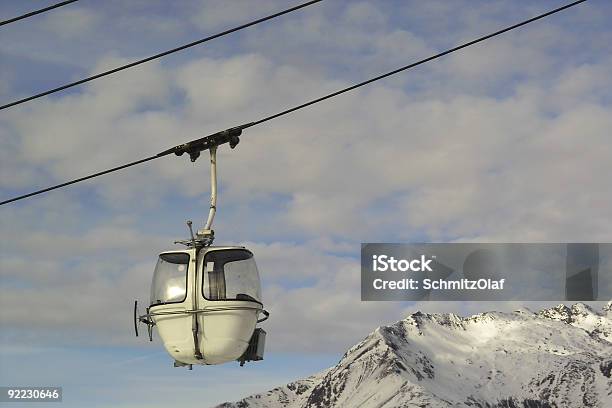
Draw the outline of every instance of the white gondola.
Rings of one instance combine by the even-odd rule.
[[[219,364],[238,360],[242,366],[246,361],[255,361],[263,359],[266,332],[255,326],[268,318],[269,314],[263,308],[259,274],[252,252],[245,247],[231,246],[211,246],[215,234],[211,228],[216,210],[216,145],[210,149],[211,165],[211,202],[209,214],[205,227],[194,235],[190,221],[188,224],[192,239],[174,242],[184,244],[188,248],[162,252],[159,256],[153,277],[150,301],[146,314],[139,316],[135,301],[134,314],[135,331],[138,337],[138,323],[146,323],[150,340],[152,340],[152,327],[156,327],[165,348],[175,362],[174,366],[186,366],[191,369],[193,364]]]

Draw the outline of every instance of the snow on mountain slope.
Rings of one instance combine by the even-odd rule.
[[[346,407],[380,408],[385,407],[498,407],[502,408],[589,407],[612,408],[612,300],[599,313],[580,303],[569,307],[562,305],[535,313],[525,310],[509,313],[488,312],[465,318],[452,314],[425,314],[418,312],[395,324],[378,328],[360,343],[349,349],[336,366],[318,374],[233,403],[223,403],[217,408],[313,408]]]

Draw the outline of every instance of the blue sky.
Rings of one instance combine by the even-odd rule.
[[[56,383],[65,385],[65,406],[91,405],[91,391],[101,406],[166,406],[168,397],[184,406],[206,406],[247,395],[325,368],[376,327],[397,320],[414,311],[470,313],[491,309],[510,310],[524,305],[515,303],[360,303],[358,250],[361,242],[445,241],[523,242],[610,241],[612,189],[608,177],[612,170],[611,107],[612,4],[602,0],[590,0],[576,8],[363,89],[246,131],[235,151],[223,146],[219,151],[220,195],[216,227],[218,243],[247,243],[255,252],[263,279],[265,304],[269,311],[267,360],[242,369],[236,365],[197,368],[190,372],[172,368],[159,342],[150,345],[132,336],[131,309],[135,297],[145,302],[156,255],[187,234],[185,219],[202,224],[208,204],[208,168],[205,156],[193,165],[185,158],[168,157],[145,165],[3,207],[0,211],[0,384]],[[559,1],[328,1],[141,67],[0,112],[0,196],[5,198],[127,162],[207,134],[265,116],[358,81],[411,62],[563,4]],[[0,101],[7,102],[188,42],[289,6],[284,1],[95,1],[83,1],[0,29]],[[41,1],[2,1],[0,14],[4,19],[48,4]]]

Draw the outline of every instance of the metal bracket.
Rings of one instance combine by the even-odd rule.
[[[173,364],[173,367],[187,367],[188,370],[192,370],[192,364],[183,363],[176,360],[175,360]]]
[[[240,141],[239,137],[242,133],[242,130],[253,125],[250,123],[246,124],[224,130],[199,139],[194,140],[171,148],[162,152],[157,155],[159,157],[174,153],[178,156],[181,156],[185,153],[189,154],[190,160],[195,163],[202,151],[227,143],[229,144],[232,149],[236,147]]]
[[[145,315],[140,316],[138,312],[138,302],[139,301],[135,300],[134,307],[134,312],[133,316],[134,320],[134,326],[136,337],[140,336],[139,335],[138,327],[138,323],[142,323],[147,325],[147,329],[149,340],[152,341],[152,330],[154,325],[155,327],[155,323],[150,317],[149,309],[147,306]]]
[[[214,238],[214,230],[210,229],[206,230],[198,230],[196,234],[194,235],[192,227],[192,221],[188,219],[187,223],[190,233],[190,239],[184,240],[177,240],[173,242],[176,244],[181,244],[186,246],[189,248],[194,248],[198,249],[204,247],[212,245]]]

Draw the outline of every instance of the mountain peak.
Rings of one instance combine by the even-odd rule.
[[[348,350],[336,366],[316,375],[237,402],[223,404],[223,408],[311,408],[360,406],[364,408],[406,406],[415,407],[481,406],[496,407],[526,406],[533,407],[564,406],[597,407],[612,406],[612,316],[608,313],[597,313],[585,304],[578,303],[571,306],[561,305],[535,313],[522,311],[513,313],[486,312],[463,318],[455,314],[429,314],[417,312],[396,323],[378,328],[359,343]],[[612,301],[603,310],[612,310]]]
[[[583,316],[595,313],[591,307],[583,303],[576,303],[571,306],[571,308],[572,314],[577,315],[583,315]]]
[[[561,321],[568,323],[572,322],[573,313],[571,308],[564,304],[560,304],[552,308],[541,310],[538,314],[540,317]]]

